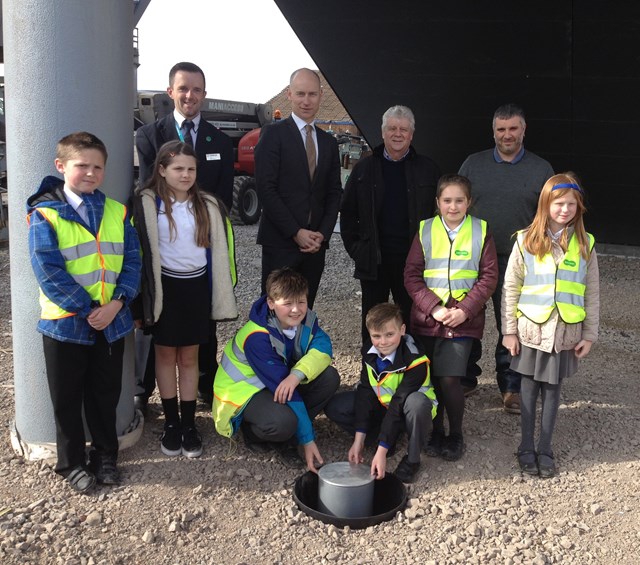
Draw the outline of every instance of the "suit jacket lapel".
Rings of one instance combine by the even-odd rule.
[[[173,112],[168,115],[160,122],[159,127],[160,133],[162,138],[165,143],[172,140],[179,140],[179,136],[176,129],[176,125],[174,117]]]

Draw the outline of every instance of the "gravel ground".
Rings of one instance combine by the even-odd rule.
[[[14,411],[8,248],[0,248],[0,401],[5,408],[0,416],[0,561],[5,564],[291,564],[306,563],[383,564],[514,563],[636,564],[640,558],[640,450],[638,402],[640,303],[636,300],[640,261],[606,256],[600,260],[603,311],[600,342],[565,387],[554,442],[560,474],[549,481],[520,475],[513,455],[519,441],[519,418],[503,413],[491,369],[491,354],[485,354],[479,391],[468,399],[465,421],[466,454],[458,463],[423,457],[421,475],[409,489],[409,506],[388,522],[363,530],[340,529],[317,521],[300,512],[292,499],[292,485],[303,471],[284,467],[276,460],[251,454],[241,443],[217,436],[209,414],[200,405],[197,419],[206,447],[201,459],[165,458],[158,449],[163,423],[158,397],[153,397],[141,441],[121,453],[122,485],[116,488],[99,487],[91,496],[75,496],[53,473],[49,462],[26,463],[10,449],[9,434]],[[356,383],[359,363],[359,287],[339,237],[334,237],[316,308],[334,344],[335,362],[345,387]],[[222,345],[243,321],[258,291],[260,263],[255,227],[236,227],[240,282],[237,291],[242,316],[238,322],[219,325]],[[321,416],[316,422],[318,444],[326,462],[345,460],[350,440]],[[490,327],[485,340],[489,352],[495,340],[495,330]],[[388,467],[394,469],[404,451],[400,448]]]

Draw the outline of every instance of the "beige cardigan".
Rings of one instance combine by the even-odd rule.
[[[567,324],[559,318],[557,307],[552,313],[549,319],[540,325],[523,316],[516,318],[517,306],[524,278],[524,259],[516,241],[510,256],[506,272],[502,295],[502,335],[517,334],[520,342],[526,346],[546,352],[558,352],[575,348],[581,339],[595,342],[598,337],[599,315],[599,273],[596,252],[593,250],[587,263],[587,271],[585,297],[586,318],[582,323]],[[557,266],[564,255],[564,250],[555,242],[552,246],[552,254]]]

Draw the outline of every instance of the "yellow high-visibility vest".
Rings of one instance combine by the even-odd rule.
[[[126,215],[126,206],[107,197],[104,206],[103,217],[96,237],[79,222],[63,219],[55,209],[47,207],[40,207],[36,209],[53,227],[58,239],[59,249],[65,261],[65,268],[75,281],[87,291],[92,300],[102,305],[110,302],[123,264],[124,250],[124,222]],[[40,289],[41,319],[58,319],[75,315],[66,311],[54,303]]]
[[[216,429],[219,434],[230,438],[235,431],[232,424],[232,420],[255,394],[266,387],[257,376],[248,361],[244,352],[244,345],[249,336],[256,332],[269,333],[267,328],[262,327],[252,321],[248,321],[225,346],[222,357],[215,376],[214,385],[214,399],[212,411]]]
[[[557,266],[550,252],[541,259],[527,252],[524,247],[524,231],[519,231],[517,238],[517,243],[523,256],[525,271],[523,284],[517,308],[517,316],[525,316],[534,322],[541,323],[547,321],[556,307],[563,322],[570,324],[582,322],[586,316],[584,301],[587,271],[587,261],[581,256],[579,243],[575,233],[571,237],[565,254]],[[589,249],[592,250],[596,240],[591,234],[587,234],[589,239]]]
[[[478,279],[480,261],[486,235],[487,225],[485,221],[468,215],[453,241],[449,239],[448,232],[439,216],[420,222],[419,233],[425,260],[425,267],[423,275],[426,286],[438,296],[445,306],[450,296],[459,301],[463,300]]]
[[[382,372],[379,376],[380,380],[372,368],[368,363],[366,366],[369,383],[374,391],[380,403],[387,408],[404,377],[404,372],[423,364],[425,365],[426,371],[425,379],[418,391],[424,394],[431,401],[432,407],[432,420],[435,416],[437,411],[437,404],[435,392],[430,380],[430,363],[428,357],[424,355],[415,359],[408,367],[389,372]]]

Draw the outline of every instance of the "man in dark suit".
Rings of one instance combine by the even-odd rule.
[[[159,148],[168,141],[180,140],[193,146],[198,159],[197,170],[197,182],[200,188],[218,197],[229,210],[232,203],[234,164],[233,144],[228,136],[202,118],[200,110],[206,95],[204,74],[200,66],[187,62],[180,62],[173,66],[169,74],[169,85],[167,92],[174,102],[175,108],[173,112],[151,124],[139,128],[136,133],[136,147],[139,159],[139,181],[142,186],[152,175],[154,162]],[[209,343],[200,346],[199,355],[200,376],[199,383],[199,398],[210,405],[213,398],[213,381],[217,366],[217,340],[215,323],[210,321]],[[147,361],[141,389],[136,396],[136,406],[145,412],[149,397],[155,386],[155,366],[153,353]],[[142,367],[136,367],[137,379],[141,378]],[[137,348],[144,349],[137,338]]]
[[[262,292],[265,292],[266,278],[272,270],[286,266],[293,268],[305,276],[309,283],[308,306],[312,308],[324,268],[326,248],[336,222],[342,191],[340,179],[340,167],[337,143],[333,137],[314,125],[314,119],[319,109],[322,93],[319,75],[308,69],[299,69],[292,74],[287,94],[292,106],[292,116],[266,128],[255,150],[255,175],[257,188],[263,208],[257,241],[262,247]]]
[[[146,125],[138,129],[136,135],[136,147],[139,159],[139,174],[140,184],[144,184],[152,174],[154,162],[159,148],[168,141],[179,139],[192,145],[198,158],[197,181],[200,188],[217,196],[230,209],[232,202],[234,167],[233,143],[229,137],[201,117],[200,110],[206,95],[204,73],[196,64],[185,62],[175,64],[169,74],[168,95],[174,100],[175,108],[173,112],[151,124]],[[191,123],[188,131],[191,141],[186,136],[184,123],[188,119]]]

